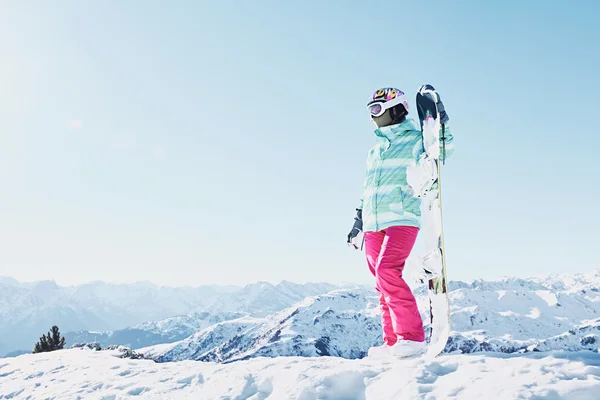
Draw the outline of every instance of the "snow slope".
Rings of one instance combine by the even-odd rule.
[[[49,353],[31,354],[9,359],[0,359],[0,399],[19,398],[41,399],[50,398],[86,399],[158,399],[305,400],[472,399],[498,399],[597,400],[600,392],[600,354],[585,352],[573,353],[557,352],[549,354],[537,353],[515,356],[499,354],[456,355],[443,355],[432,361],[424,359],[402,360],[350,360],[331,357],[307,358],[300,357],[258,358],[224,365],[215,363],[187,361],[172,363],[155,363],[149,360],[136,360],[117,358],[119,352],[73,349]]]

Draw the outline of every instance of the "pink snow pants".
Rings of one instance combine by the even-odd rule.
[[[411,290],[402,277],[402,275],[406,260],[410,254],[415,243],[419,229],[415,227],[405,226],[394,226],[378,232],[365,232],[365,249],[368,266],[375,279],[376,289],[380,295],[380,306],[382,313],[382,321],[384,342],[391,346],[399,340],[409,340],[423,342],[425,338],[423,324],[414,296]]]

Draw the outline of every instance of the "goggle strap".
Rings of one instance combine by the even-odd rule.
[[[403,102],[403,96],[399,96],[387,102],[385,101],[374,101],[368,105],[369,112],[374,103],[375,104],[381,104],[382,109],[380,114],[375,116],[379,116],[383,114],[386,110],[391,108]]]

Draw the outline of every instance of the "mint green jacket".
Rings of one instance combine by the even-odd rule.
[[[414,166],[424,150],[422,134],[413,119],[407,119],[402,123],[374,130],[377,142],[368,153],[366,162],[367,166],[363,192],[358,209],[362,209],[363,231],[380,231],[392,226],[412,226],[421,228],[421,200],[407,182],[407,170],[410,166]],[[447,124],[444,132],[445,146],[440,139],[440,147],[445,147],[445,159],[451,156],[454,150],[453,137]],[[439,157],[444,161],[444,155]]]

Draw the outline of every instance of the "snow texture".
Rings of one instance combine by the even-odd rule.
[[[471,355],[443,355],[432,361],[421,358],[407,360],[387,359],[370,359],[350,360],[333,357],[305,358],[301,357],[257,358],[225,365],[216,363],[188,361],[173,363],[156,363],[150,360],[121,358],[120,351],[96,351],[81,349],[69,349],[50,353],[30,354],[8,359],[0,359],[0,399],[24,398],[33,399],[172,399],[299,400],[466,399],[548,399],[597,400],[600,392],[600,354],[588,352],[569,353],[565,352],[533,353],[512,356],[495,353]]]

